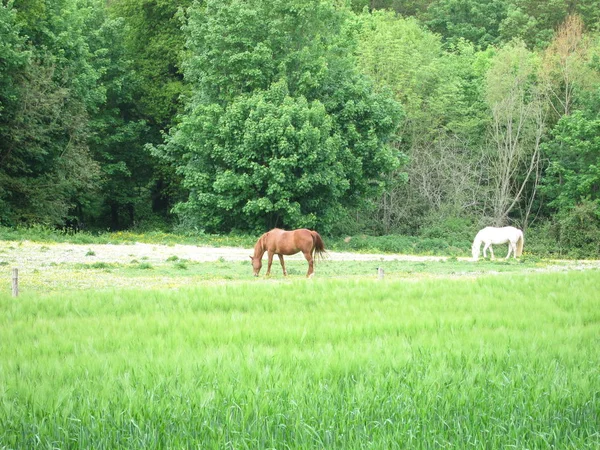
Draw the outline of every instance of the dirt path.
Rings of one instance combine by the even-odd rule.
[[[48,243],[0,241],[0,263],[31,268],[47,266],[51,264],[103,262],[112,263],[129,263],[133,260],[151,263],[161,263],[174,256],[180,259],[199,262],[207,262],[220,260],[231,261],[246,261],[252,253],[252,249],[233,247],[216,247],[185,245],[167,245],[138,243],[132,244],[84,244]],[[446,259],[445,257],[390,254],[371,254],[340,252],[328,252],[328,259],[336,261],[437,261]],[[286,258],[302,260],[303,256],[298,254]]]

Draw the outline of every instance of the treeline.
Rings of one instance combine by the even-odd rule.
[[[178,227],[210,232],[261,231],[271,227],[315,227],[326,234],[361,233],[441,236],[454,230],[490,224],[512,224],[525,228],[533,225],[563,245],[597,251],[600,240],[600,15],[596,0],[540,2],[536,0],[219,0],[2,0],[0,10],[0,225],[36,224],[89,229],[145,229]]]

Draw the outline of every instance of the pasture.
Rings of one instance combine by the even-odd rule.
[[[305,280],[306,261],[291,258],[285,281],[277,264],[270,279],[252,277],[250,261],[219,259],[214,262],[192,261],[176,247],[141,256],[133,250],[113,262],[103,259],[102,247],[78,248],[80,257],[54,262],[52,245],[21,244],[21,250],[41,253],[22,269],[21,296],[11,298],[9,272],[18,243],[3,243],[0,289],[0,448],[278,448],[578,448],[599,448],[600,368],[600,272],[579,262],[518,261],[410,260],[397,259],[326,261],[315,264],[316,279]],[[385,280],[377,281],[375,271],[380,264],[386,271]]]

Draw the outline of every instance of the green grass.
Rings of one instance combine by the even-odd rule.
[[[0,448],[253,448],[347,449],[352,448],[559,448],[599,448],[600,368],[600,271],[562,273],[528,273],[470,278],[401,279],[292,279],[282,283],[262,279],[167,290],[79,290],[44,294],[26,291],[18,300],[0,293]]]
[[[266,279],[266,256],[264,260],[260,278],[254,280],[250,261],[231,261],[197,262],[170,256],[163,261],[150,263],[142,260],[132,259],[127,263],[93,261],[93,256],[86,263],[51,263],[37,267],[24,265],[19,271],[19,284],[21,292],[58,292],[94,288],[95,290],[137,287],[163,289],[218,282],[260,281]],[[326,259],[315,263],[315,277],[329,279],[377,279],[377,267],[384,268],[386,280],[415,279],[438,277],[474,277],[489,273],[520,273],[551,268],[568,269],[570,263],[523,258],[519,260],[481,260],[476,263],[464,260],[412,261],[403,260],[387,261],[337,261]],[[287,278],[283,278],[280,264],[276,258],[273,263],[270,282],[292,282],[305,277],[307,270],[306,260],[286,258]],[[0,291],[10,292],[11,276],[11,265],[7,263],[4,268],[0,267]]]

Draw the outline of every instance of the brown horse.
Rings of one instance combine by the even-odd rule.
[[[254,247],[254,254],[251,258],[254,272],[254,276],[258,276],[262,266],[262,258],[265,252],[268,252],[268,266],[266,275],[269,277],[273,258],[273,255],[277,254],[279,258],[283,271],[283,275],[287,276],[283,255],[291,255],[302,252],[308,262],[309,268],[306,276],[310,278],[314,274],[313,263],[313,255],[323,256],[325,252],[324,244],[321,237],[317,232],[306,229],[299,229],[291,231],[287,231],[276,228],[260,236]]]

